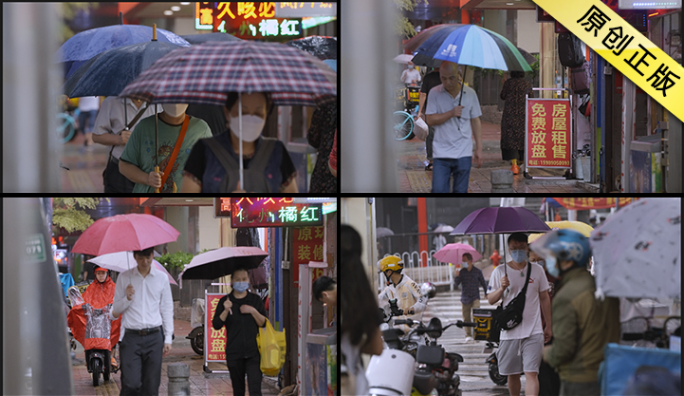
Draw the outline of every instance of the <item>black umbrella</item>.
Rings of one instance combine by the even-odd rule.
[[[315,56],[322,60],[329,59],[337,59],[337,39],[333,37],[317,36],[310,36],[305,38],[288,41],[285,44],[307,52],[314,56]]]
[[[196,256],[185,267],[179,276],[179,279],[214,279],[231,274],[237,268],[241,267],[247,270],[257,268],[262,261],[268,256],[268,253],[257,247],[222,247]]]
[[[181,37],[191,44],[194,45],[205,43],[211,41],[239,41],[242,40],[227,33],[220,32],[200,34],[181,36]]]

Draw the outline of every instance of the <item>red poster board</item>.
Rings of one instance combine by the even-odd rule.
[[[220,331],[215,330],[212,325],[212,321],[219,301],[226,294],[214,293],[206,293],[205,334],[205,352],[206,362],[221,362],[225,363],[226,359],[225,351],[226,343],[226,330],[223,326]]]
[[[298,287],[299,275],[299,264],[309,264],[310,261],[323,261],[323,243],[324,231],[323,227],[304,227],[302,228],[294,228],[293,241],[293,282],[295,287]],[[323,273],[323,269],[319,269],[314,272],[312,281]]]
[[[528,98],[526,106],[526,121],[525,164],[527,168],[558,168],[562,169],[571,168],[572,138],[572,128],[571,103],[569,99],[534,99]]]

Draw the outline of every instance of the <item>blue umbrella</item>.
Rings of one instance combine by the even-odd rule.
[[[64,43],[57,52],[55,62],[63,62],[67,79],[86,61],[107,50],[118,47],[149,41],[153,35],[153,28],[148,26],[132,25],[115,25],[92,29],[76,34]],[[156,29],[159,34],[158,41],[189,48],[190,43],[173,33],[162,29]]]
[[[515,46],[508,40],[496,32],[474,25],[454,25],[437,31],[420,45],[412,62],[417,65],[434,65],[435,60],[447,61],[467,66],[508,71],[517,71],[532,72],[529,64]],[[461,98],[463,88],[462,84],[461,91]]]
[[[214,33],[198,34],[193,35],[189,35],[179,36],[192,44],[201,44],[210,41],[240,41],[240,39],[227,33],[219,32]]]
[[[117,96],[131,82],[160,58],[170,52],[179,48],[179,46],[159,41],[149,41],[115,48],[102,52],[84,63],[65,83],[62,91],[69,97],[98,96]]]

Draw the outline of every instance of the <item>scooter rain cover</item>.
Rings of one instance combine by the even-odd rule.
[[[83,345],[85,350],[99,349],[106,350],[110,350],[118,342],[120,332],[121,316],[110,323],[110,315],[114,298],[115,290],[115,284],[108,275],[105,282],[101,283],[95,281],[89,285],[83,295],[84,303],[73,307],[69,313],[67,319],[68,325],[71,329],[74,337],[77,341]]]

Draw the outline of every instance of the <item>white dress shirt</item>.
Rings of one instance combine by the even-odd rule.
[[[113,308],[117,314],[123,314],[121,325],[122,329],[120,340],[124,337],[124,329],[134,329],[138,330],[157,327],[163,324],[165,344],[171,344],[174,329],[173,318],[173,303],[170,285],[167,275],[153,266],[146,277],[141,275],[136,266],[120,274],[117,279]],[[135,291],[131,301],[127,299],[125,291],[129,284],[132,284]]]
[[[132,121],[145,104],[142,103],[140,109],[134,105],[132,100],[119,97],[107,97],[102,103],[100,110],[94,124],[93,133],[97,135],[103,135],[108,133],[118,135],[124,129],[128,122]],[[139,122],[143,119],[154,115],[155,105],[150,105],[136,123],[130,127],[131,132]],[[115,145],[111,155],[115,158],[119,159],[125,147],[124,145]],[[162,106],[157,106],[160,113],[163,111]],[[127,109],[127,117],[126,117],[124,101],[126,103]]]

